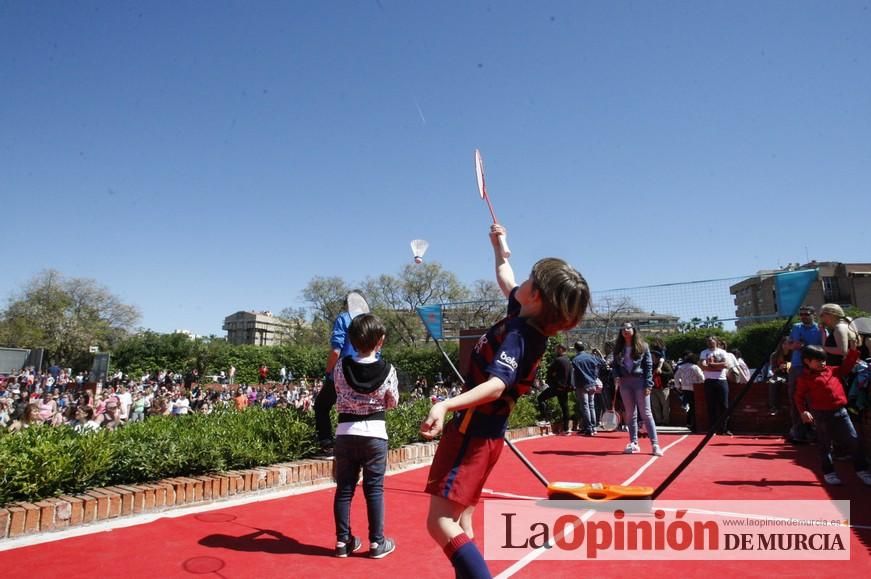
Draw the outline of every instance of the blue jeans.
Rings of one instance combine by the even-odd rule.
[[[595,432],[595,427],[598,422],[596,415],[595,398],[594,390],[589,390],[585,387],[578,387],[576,390],[580,419],[580,429],[583,434],[590,434]]]
[[[366,502],[369,527],[369,542],[379,544],[383,541],[384,513],[383,482],[387,464],[388,441],[384,439],[352,435],[336,436],[335,448],[336,476],[337,485],[334,498],[334,515],[337,541],[347,543],[351,537],[350,514],[351,502],[355,492],[361,469],[363,473],[363,489]]]
[[[638,410],[640,410],[650,439],[652,444],[658,444],[657,433],[651,410],[649,394],[645,394],[646,385],[642,378],[633,376],[622,377],[619,390],[625,408],[624,419],[628,426],[630,442],[638,442]]]
[[[811,410],[817,431],[817,442],[822,461],[822,468],[825,475],[834,471],[831,452],[833,442],[852,452],[854,465],[856,471],[867,471],[868,465],[864,455],[863,446],[860,442],[855,429],[845,407],[835,411]]]

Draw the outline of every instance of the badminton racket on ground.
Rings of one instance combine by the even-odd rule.
[[[595,502],[601,502],[615,500],[648,500],[654,491],[653,487],[643,486],[628,486],[603,483],[552,482],[547,486],[548,500],[581,500]]]
[[[485,200],[491,215],[494,224],[499,224],[494,211],[492,203],[487,192],[484,171],[483,159],[480,152],[477,148],[475,151],[475,161],[477,181],[480,197]],[[504,258],[510,257],[511,253],[504,236],[500,235],[499,240],[501,251]]]
[[[357,292],[352,291],[348,294],[346,299],[349,313],[352,319],[362,314],[371,312],[368,304],[363,296]]]
[[[601,418],[602,430],[608,432],[616,430],[620,424],[620,419],[619,415],[615,410],[616,400],[619,390],[619,388],[615,385],[614,393],[612,399],[612,404],[611,409],[604,412]]]

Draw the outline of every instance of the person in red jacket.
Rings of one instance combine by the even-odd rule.
[[[821,453],[823,474],[825,482],[830,485],[841,485],[841,480],[834,468],[831,451],[833,442],[852,452],[856,474],[864,484],[871,486],[871,476],[861,443],[846,409],[847,399],[841,379],[847,376],[857,361],[859,353],[855,344],[851,343],[850,349],[840,366],[834,368],[826,365],[826,353],[821,346],[813,345],[804,346],[801,350],[803,370],[797,379],[794,401],[804,424],[815,424],[817,431],[817,442]]]

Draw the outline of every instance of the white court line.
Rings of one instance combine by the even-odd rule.
[[[567,530],[557,534],[545,545],[527,554],[501,573],[494,579],[506,579],[519,571],[552,548],[558,540],[562,538]],[[629,485],[634,481],[651,465],[660,457],[653,456],[629,478],[621,484],[624,486]],[[593,510],[587,510],[579,519],[578,524],[573,526],[573,529],[590,518],[597,511]],[[690,435],[684,435],[662,449],[664,453],[672,447],[686,439]]]
[[[495,496],[515,499],[536,500],[543,500],[547,497],[538,496],[534,496],[520,495],[516,494],[497,491],[490,489],[484,488],[481,492]]]
[[[621,484],[624,486],[629,485],[633,482],[651,466],[659,457],[654,456],[649,460],[632,476]],[[664,454],[667,450],[686,439],[689,435],[686,434],[681,437],[673,442],[662,449]]]

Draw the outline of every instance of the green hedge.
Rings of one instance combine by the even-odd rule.
[[[260,364],[268,365],[270,380],[278,380],[281,366],[285,366],[297,377],[322,377],[329,350],[328,345],[316,346],[289,344],[270,346],[232,345],[221,339],[205,339],[191,340],[183,334],[161,334],[146,332],[128,338],[116,346],[112,354],[112,369],[118,369],[137,379],[143,374],[168,369],[185,373],[194,368],[198,369],[201,376],[216,375],[233,365],[237,368],[236,381],[242,383],[257,383]],[[426,376],[430,383],[434,383],[436,374],[440,372],[446,377],[452,372],[433,343],[416,346],[390,346],[383,350],[384,358],[394,364],[406,380],[402,385],[409,386],[419,376]],[[454,341],[446,341],[444,347],[454,363],[458,363],[458,344]]]
[[[219,411],[208,415],[194,414],[178,417],[159,417],[128,425],[118,430],[79,434],[66,427],[35,426],[15,434],[0,435],[0,506],[15,501],[35,501],[62,494],[81,492],[89,488],[118,484],[130,484],[177,476],[185,476],[267,465],[304,458],[315,453],[313,414],[305,414],[293,409],[264,409],[253,407],[243,412]],[[429,400],[419,400],[387,412],[387,426],[391,449],[419,440],[419,427],[430,407]],[[518,403],[509,423],[511,427],[527,426],[535,423],[535,409],[530,399],[524,397]]]

